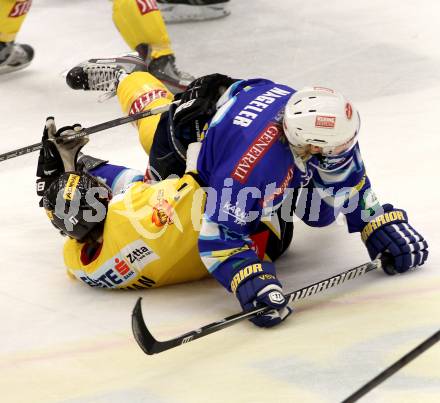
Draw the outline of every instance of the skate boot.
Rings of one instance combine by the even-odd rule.
[[[167,55],[154,59],[150,60],[148,67],[148,72],[164,83],[167,88],[174,94],[184,91],[188,86],[195,78],[186,72],[182,72],[176,67],[174,55]]]
[[[0,42],[0,75],[15,71],[20,70],[28,66],[31,62],[34,56],[34,51],[32,47],[28,45],[24,44],[20,44],[12,42]]]
[[[171,23],[208,20],[220,18],[228,16],[230,12],[228,8],[228,4],[229,0],[157,0],[157,3],[165,22]]]
[[[139,57],[136,53],[130,53],[119,57],[111,58],[91,59],[76,66],[69,70],[66,76],[66,82],[71,89],[80,90],[104,91],[107,92],[107,98],[115,95],[118,83],[122,77],[136,71],[148,71],[148,67],[144,60]]]
[[[91,59],[76,66],[69,71],[66,76],[66,81],[69,87],[76,89],[100,91],[106,91],[105,99],[115,95],[118,83],[122,78],[131,73],[138,71],[149,72],[164,83],[171,92],[175,93],[183,91],[194,78],[188,74],[179,71],[175,65],[175,59],[173,55],[162,56],[156,59],[151,59],[148,45],[139,45],[136,52],[113,58]]]

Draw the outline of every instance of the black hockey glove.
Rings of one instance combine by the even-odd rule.
[[[84,137],[68,141],[55,144],[54,140],[81,130],[81,125],[77,124],[70,126],[65,126],[57,131],[54,119],[53,117],[47,117],[42,139],[42,148],[39,155],[37,170],[36,174],[38,178],[36,182],[36,191],[38,196],[42,197],[46,189],[63,173],[67,170],[75,170],[77,157],[82,147],[87,143],[88,139]],[[40,199],[40,208],[43,202]]]
[[[203,76],[193,81],[184,92],[175,95],[175,100],[181,100],[180,106],[176,108],[173,116],[173,120],[176,137],[186,145],[193,142],[200,141],[202,132],[206,123],[213,117],[216,112],[216,104],[218,100],[230,85],[237,81],[237,80],[221,74],[216,73],[209,75]]]
[[[38,196],[43,197],[44,192],[59,175],[64,172],[64,168],[62,160],[55,144],[48,139],[56,136],[56,129],[55,122],[53,117],[47,117],[42,138],[42,149],[40,150],[36,175],[38,178],[36,182],[36,191]],[[42,200],[40,200],[40,207],[42,207]]]

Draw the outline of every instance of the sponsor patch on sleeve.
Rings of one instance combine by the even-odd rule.
[[[153,11],[158,10],[158,7],[155,0],[136,0],[137,5],[140,12],[143,15]]]
[[[27,14],[31,6],[32,2],[32,0],[22,0],[20,1],[16,1],[13,6],[8,16],[10,18],[17,18],[23,16]]]
[[[129,115],[132,115],[139,112],[143,111],[150,103],[158,99],[163,98],[167,98],[167,92],[162,89],[155,89],[145,93],[139,96],[132,104],[130,108]]]

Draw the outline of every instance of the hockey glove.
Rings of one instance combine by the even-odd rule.
[[[88,141],[88,137],[83,137],[67,141],[63,141],[63,136],[65,136],[77,133],[83,128],[78,124],[71,126],[65,126],[57,131],[54,119],[53,117],[47,117],[42,139],[42,143],[43,147],[40,151],[38,162],[36,187],[38,196],[43,196],[44,192],[59,175],[67,171],[72,171],[76,170],[76,160],[81,149]]]
[[[54,143],[48,138],[53,138],[56,133],[56,129],[55,122],[53,117],[47,117],[45,125],[42,140],[42,149],[40,150],[36,175],[38,178],[36,182],[36,191],[38,196],[43,197],[44,192],[59,175],[64,172],[64,168],[62,160],[58,151]],[[40,206],[42,206],[41,201],[40,199]]]
[[[186,145],[193,142],[200,141],[202,132],[206,123],[213,117],[216,112],[216,104],[218,100],[228,87],[237,80],[221,74],[216,73],[198,78],[191,83],[185,91],[176,95],[174,100],[180,100],[181,102],[174,112],[173,119],[176,137]]]
[[[428,245],[426,241],[408,222],[406,212],[400,209],[395,209],[390,203],[383,206],[384,213],[378,216],[368,223],[361,232],[362,240],[364,241],[371,259],[375,259],[385,252],[392,261],[392,265],[384,264],[383,268],[386,273],[390,275],[397,273],[402,273],[414,267],[423,265],[428,256]]]
[[[244,311],[252,310],[257,307],[269,306],[274,309],[259,315],[249,321],[260,327],[272,327],[280,323],[284,320],[292,313],[292,309],[287,306],[287,300],[284,296],[281,285],[275,275],[269,273],[274,271],[273,265],[267,262],[263,262],[242,268],[234,277],[232,281],[231,288],[235,293]],[[256,272],[253,277],[247,275],[252,272]],[[266,272],[261,270],[263,265]],[[245,278],[240,281],[244,276]]]

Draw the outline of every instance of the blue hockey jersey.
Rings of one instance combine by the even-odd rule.
[[[235,290],[234,282],[238,275],[251,276],[261,274],[251,272],[256,263],[262,263],[263,273],[275,274],[274,266],[270,263],[260,261],[252,247],[249,235],[257,226],[261,219],[270,222],[274,211],[283,205],[287,205],[286,212],[290,213],[289,190],[296,188],[303,189],[296,210],[302,220],[311,226],[322,226],[330,224],[341,211],[346,215],[350,231],[360,231],[364,225],[363,214],[372,212],[363,203],[359,203],[370,186],[357,145],[343,154],[335,157],[310,156],[306,162],[294,157],[283,131],[283,121],[284,108],[295,89],[262,78],[236,82],[230,87],[219,102],[219,109],[210,123],[203,140],[197,164],[197,172],[201,180],[206,184],[207,200],[199,238],[199,250],[203,261],[210,273],[229,290]]]

